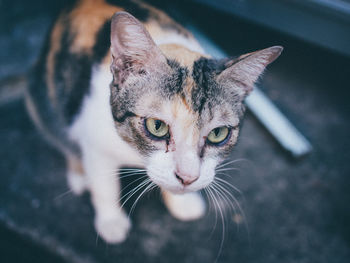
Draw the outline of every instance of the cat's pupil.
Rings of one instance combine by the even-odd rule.
[[[155,129],[158,130],[159,130],[159,129],[161,126],[162,122],[159,120],[155,120]]]
[[[215,128],[214,131],[216,138],[219,134],[221,129],[219,128]]]

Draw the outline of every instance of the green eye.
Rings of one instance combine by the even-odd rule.
[[[220,127],[213,129],[209,134],[207,138],[207,139],[210,143],[217,144],[221,143],[222,142],[228,137],[229,133],[229,128],[225,127]]]
[[[163,121],[157,119],[149,118],[145,120],[145,125],[148,131],[152,135],[160,138],[165,136],[168,134],[169,128]]]

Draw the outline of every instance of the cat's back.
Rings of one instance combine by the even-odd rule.
[[[69,125],[74,119],[75,115],[79,112],[83,98],[89,90],[93,66],[97,64],[110,64],[110,20],[114,13],[120,11],[127,11],[143,22],[156,44],[172,43],[185,44],[189,47],[198,50],[200,47],[189,32],[170,18],[163,12],[147,4],[137,1],[118,0],[114,1],[100,0],[80,0],[65,9],[58,17],[51,30],[41,57],[36,73],[36,82],[31,89],[31,93],[40,94],[41,99],[46,98],[52,106],[52,110],[63,114],[62,119]]]
[[[175,22],[163,12],[142,2],[121,0],[80,0],[72,3],[59,14],[48,36],[38,64],[33,73],[28,95],[27,103],[29,111],[37,126],[44,127],[46,133],[56,134],[55,138],[64,136],[64,129],[72,125],[81,110],[84,99],[91,90],[91,82],[94,77],[94,66],[104,65],[108,69],[111,61],[110,48],[110,20],[114,13],[120,11],[127,11],[140,20],[149,32],[156,44],[178,43],[196,51],[201,49],[199,45],[189,32]]]

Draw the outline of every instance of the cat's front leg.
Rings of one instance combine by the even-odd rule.
[[[205,202],[203,198],[199,193],[195,192],[188,193],[180,195],[174,194],[163,190],[162,195],[165,203],[170,213],[176,218],[183,221],[187,221],[194,220],[198,219],[203,216],[206,210],[206,206]]]
[[[86,171],[89,187],[91,194],[91,198],[95,211],[95,228],[99,235],[108,243],[119,243],[125,240],[131,225],[130,221],[125,212],[121,209],[119,200],[120,196],[120,186],[119,179],[117,174],[118,164],[108,156],[94,151],[90,148],[89,152],[83,152],[84,167]]]

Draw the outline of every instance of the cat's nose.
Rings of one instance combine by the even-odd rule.
[[[196,176],[180,175],[179,173],[175,173],[175,176],[180,182],[182,184],[185,186],[187,186],[191,184],[196,181],[199,177],[200,176]]]

